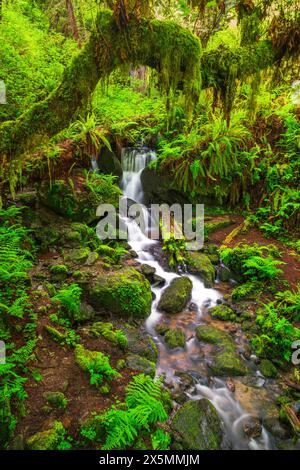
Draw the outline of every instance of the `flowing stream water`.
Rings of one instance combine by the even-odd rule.
[[[180,381],[178,372],[189,372],[193,377],[195,383],[187,393],[188,399],[195,400],[205,397],[212,402],[222,419],[226,430],[225,447],[233,449],[272,449],[271,439],[264,428],[260,437],[255,439],[246,438],[243,429],[243,425],[250,416],[241,406],[227,386],[225,381],[217,378],[208,382],[204,372],[203,347],[195,338],[195,330],[198,325],[206,322],[202,314],[209,307],[216,305],[218,299],[222,298],[222,294],[218,290],[205,288],[204,284],[197,276],[187,273],[183,274],[189,277],[193,283],[191,304],[193,308],[176,315],[172,315],[170,326],[183,328],[187,337],[187,342],[185,348],[178,348],[172,351],[167,348],[163,341],[156,333],[155,326],[162,318],[164,314],[159,312],[157,308],[162,292],[178,274],[164,269],[155,257],[153,247],[160,242],[149,239],[147,233],[143,233],[134,218],[123,218],[128,230],[128,243],[137,254],[136,260],[141,264],[146,264],[156,268],[156,274],[165,279],[165,286],[153,288],[154,296],[151,314],[146,321],[146,329],[157,344],[158,350],[157,374],[165,374],[167,383],[175,383]],[[135,149],[125,148],[122,152],[122,158],[123,178],[121,184],[124,196],[129,200],[139,203],[144,203],[144,195],[141,182],[141,173],[148,163],[156,157],[155,153],[146,148]],[[149,228],[150,215],[146,209],[145,214]]]

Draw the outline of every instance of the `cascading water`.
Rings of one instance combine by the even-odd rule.
[[[164,287],[158,287],[152,288],[155,296],[152,306],[151,314],[146,321],[146,330],[151,334],[157,345],[159,353],[157,368],[157,374],[165,373],[166,381],[178,381],[175,371],[185,372],[190,371],[198,382],[188,395],[191,400],[207,397],[213,404],[224,422],[227,431],[226,436],[226,447],[236,449],[268,449],[272,447],[268,433],[263,429],[260,439],[246,439],[243,430],[243,424],[250,416],[242,407],[228,388],[225,382],[215,378],[212,385],[204,384],[200,377],[203,371],[201,360],[202,356],[200,345],[195,339],[195,327],[204,322],[202,316],[203,309],[216,305],[217,300],[223,296],[215,289],[207,289],[201,280],[196,276],[185,273],[193,282],[193,286],[191,303],[197,306],[196,312],[186,312],[172,317],[175,326],[183,327],[189,335],[185,349],[180,348],[170,351],[156,334],[155,327],[163,315],[157,308],[162,292],[178,274],[166,271],[162,267],[150,252],[151,245],[159,242],[150,239],[145,232],[143,233],[136,221],[131,218],[123,218],[128,230],[128,242],[137,255],[137,261],[141,264],[146,263],[156,269],[156,274],[166,280]],[[134,202],[143,204],[144,198],[141,181],[141,173],[148,163],[156,157],[155,153],[145,148],[137,149],[125,148],[122,153],[122,159],[123,177],[121,185],[125,197]],[[145,219],[150,220],[149,213],[145,209],[144,214]]]

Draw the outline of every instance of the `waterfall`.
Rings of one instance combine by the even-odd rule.
[[[160,264],[148,250],[152,245],[160,242],[151,240],[147,235],[148,224],[151,219],[148,211],[145,207],[144,214],[146,229],[144,233],[134,219],[126,217],[122,218],[128,229],[128,241],[133,250],[137,253],[137,261],[141,264],[145,263],[155,268],[158,275],[165,279],[166,283],[163,288],[159,287],[152,288],[155,295],[150,316],[146,319],[146,329],[153,338],[157,345],[159,353],[157,368],[158,375],[164,373],[167,380],[176,380],[174,373],[175,369],[185,372],[193,369],[195,361],[194,356],[196,342],[193,337],[188,340],[185,350],[174,351],[170,352],[158,336],[155,330],[156,323],[164,316],[157,308],[162,292],[170,283],[173,279],[179,276],[177,273],[165,271]],[[260,438],[247,440],[243,432],[243,424],[250,416],[235,398],[233,393],[228,389],[224,381],[216,378],[213,384],[209,387],[198,382],[189,396],[191,400],[199,399],[205,397],[212,402],[222,419],[226,428],[226,439],[229,443],[228,446],[234,449],[268,449],[272,447],[268,433],[264,428]],[[121,184],[124,196],[134,202],[142,204],[145,200],[141,182],[141,172],[156,157],[156,153],[146,148],[137,149],[125,148],[122,152],[122,158],[123,178]],[[193,285],[191,302],[197,305],[198,310],[195,327],[202,323],[202,309],[208,306],[213,307],[222,296],[217,290],[205,288],[203,282],[196,276],[185,273],[191,280]],[[189,320],[178,314],[176,326],[183,326],[187,321],[187,328],[190,328]],[[196,346],[196,362],[201,364],[201,357]]]

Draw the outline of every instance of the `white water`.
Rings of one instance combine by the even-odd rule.
[[[249,417],[238,401],[234,399],[234,394],[229,390],[224,381],[215,378],[213,386],[202,385],[198,383],[189,398],[194,400],[206,397],[212,402],[224,422],[226,429],[226,447],[237,449],[270,449],[271,445],[268,433],[263,429],[261,437],[257,439],[246,439],[243,430],[243,424]],[[176,354],[169,352],[156,334],[155,326],[163,315],[157,308],[162,292],[178,274],[171,272],[165,271],[149,250],[157,241],[150,240],[141,230],[135,220],[130,218],[123,219],[128,228],[128,241],[133,250],[137,252],[137,261],[141,264],[145,263],[155,268],[157,274],[166,280],[165,286],[153,288],[155,296],[152,306],[151,314],[146,321],[147,331],[152,335],[158,346],[159,354],[157,367],[158,373],[166,373],[166,379],[174,378],[173,370],[170,364],[180,366],[181,351],[177,359]],[[123,178],[121,186],[123,190],[124,196],[138,203],[144,203],[144,196],[141,181],[141,174],[146,165],[155,157],[155,153],[146,149],[124,149],[122,153]],[[192,302],[198,306],[197,324],[204,323],[201,319],[203,306],[208,304],[214,306],[218,298],[222,297],[218,290],[205,288],[203,282],[196,276],[184,273],[193,281]],[[189,363],[195,342],[193,338],[188,340],[185,352],[185,363]],[[149,215],[146,210],[145,217],[149,220]],[[201,356],[196,360],[201,363]],[[162,355],[165,360],[163,364]]]

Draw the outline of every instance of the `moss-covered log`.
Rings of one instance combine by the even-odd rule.
[[[187,30],[170,21],[146,20],[131,19],[126,29],[120,29],[115,22],[112,12],[106,10],[98,15],[95,28],[88,42],[73,60],[71,64],[65,71],[61,84],[44,100],[35,104],[16,121],[7,122],[0,126],[0,155],[6,154],[9,158],[22,153],[36,144],[41,143],[45,137],[52,136],[67,126],[77,114],[85,109],[93,91],[99,80],[109,75],[116,67],[128,64],[149,66],[157,70],[160,77],[160,84],[166,92],[176,88],[180,82],[189,103],[194,102],[198,95],[201,87],[200,78],[200,66],[201,48],[199,40]]]

